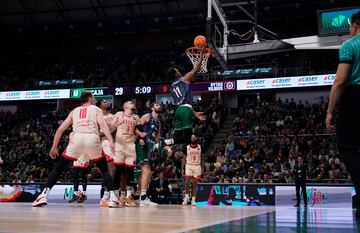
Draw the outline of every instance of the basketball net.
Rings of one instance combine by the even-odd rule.
[[[187,49],[186,48],[186,53],[189,58],[191,61],[194,67],[197,65],[201,57],[201,50],[195,47],[191,47]],[[202,56],[204,57],[202,61],[201,67],[198,72],[199,73],[204,74],[202,73],[207,73],[207,65],[208,59],[211,53],[211,50],[208,48],[204,48],[204,52]]]

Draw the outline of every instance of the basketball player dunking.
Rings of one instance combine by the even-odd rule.
[[[202,112],[197,112],[193,111],[192,106],[193,99],[191,87],[191,82],[196,73],[200,70],[203,58],[203,51],[202,51],[198,62],[192,70],[183,76],[181,74],[176,68],[170,68],[168,71],[170,79],[176,78],[176,81],[172,83],[171,90],[172,95],[174,99],[176,105],[178,106],[175,112],[174,121],[174,138],[165,140],[166,145],[179,144],[189,144],[191,141],[192,130],[193,124],[193,115],[197,118],[202,121],[206,120],[206,119]]]
[[[100,109],[94,105],[95,99],[90,91],[84,91],[80,97],[82,105],[74,109],[56,131],[52,147],[50,153],[51,158],[55,159],[58,153],[58,147],[59,141],[64,131],[72,124],[73,132],[70,137],[69,143],[66,149],[60,157],[54,169],[48,177],[47,182],[43,191],[36,199],[33,203],[34,207],[42,206],[47,204],[47,197],[51,189],[56,183],[59,177],[71,161],[77,160],[82,154],[86,154],[92,162],[96,162],[103,175],[103,181],[105,185],[110,192],[110,200],[109,207],[119,207],[119,202],[114,192],[113,181],[108,171],[106,160],[102,153],[102,148],[99,135],[99,126],[109,141],[111,149],[114,150],[114,144],[113,139]]]
[[[136,164],[136,155],[135,144],[136,136],[135,129],[140,123],[140,119],[138,115],[134,114],[134,112],[136,109],[134,103],[131,101],[126,101],[123,106],[124,111],[116,112],[113,124],[117,129],[116,135],[115,146],[115,155],[113,163],[118,166],[121,177],[120,183],[121,191],[120,202],[125,205],[131,207],[136,206],[131,194],[132,186],[128,186],[127,177],[133,175]],[[141,135],[142,137],[145,135]]]

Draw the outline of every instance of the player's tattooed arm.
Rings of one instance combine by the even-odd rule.
[[[135,129],[135,134],[141,138],[142,138],[146,137],[147,133],[146,132],[142,132],[142,126],[150,119],[146,119],[146,115],[148,116],[148,114],[145,115],[143,116],[139,119],[138,119],[136,128]]]

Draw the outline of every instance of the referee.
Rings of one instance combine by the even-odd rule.
[[[326,123],[326,127],[332,130],[336,130],[337,138],[337,145],[341,161],[345,164],[355,188],[356,193],[356,197],[355,201],[357,202],[356,218],[360,218],[360,210],[359,206],[360,196],[360,127],[360,11],[352,15],[350,22],[350,34],[352,38],[343,43],[339,52],[339,63],[336,75],[330,94],[329,104],[327,112]],[[335,128],[333,116],[334,110],[337,105],[339,105],[339,110]]]

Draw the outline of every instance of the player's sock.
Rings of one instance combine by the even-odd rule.
[[[185,194],[185,198],[189,199],[189,194]]]
[[[193,202],[195,202],[196,197],[193,196],[191,200]]]
[[[109,199],[116,198],[117,198],[114,191],[109,191]]]
[[[174,139],[166,139],[164,140],[165,144],[169,146],[174,144]]]
[[[114,192],[117,197],[119,197],[120,190],[119,192],[119,190],[115,190]]]
[[[45,187],[42,192],[41,194],[45,195],[47,197],[49,192],[50,192],[51,189],[49,187]]]
[[[132,186],[127,186],[127,190],[126,195],[127,198],[131,197],[132,191]]]
[[[108,200],[110,195],[109,192],[110,191],[105,191],[103,196],[103,200],[104,199]],[[115,193],[115,195],[116,195],[116,194]]]
[[[145,200],[147,198],[146,191],[147,190],[141,190],[141,200]]]
[[[126,194],[126,191],[121,191],[121,198],[125,198]]]

